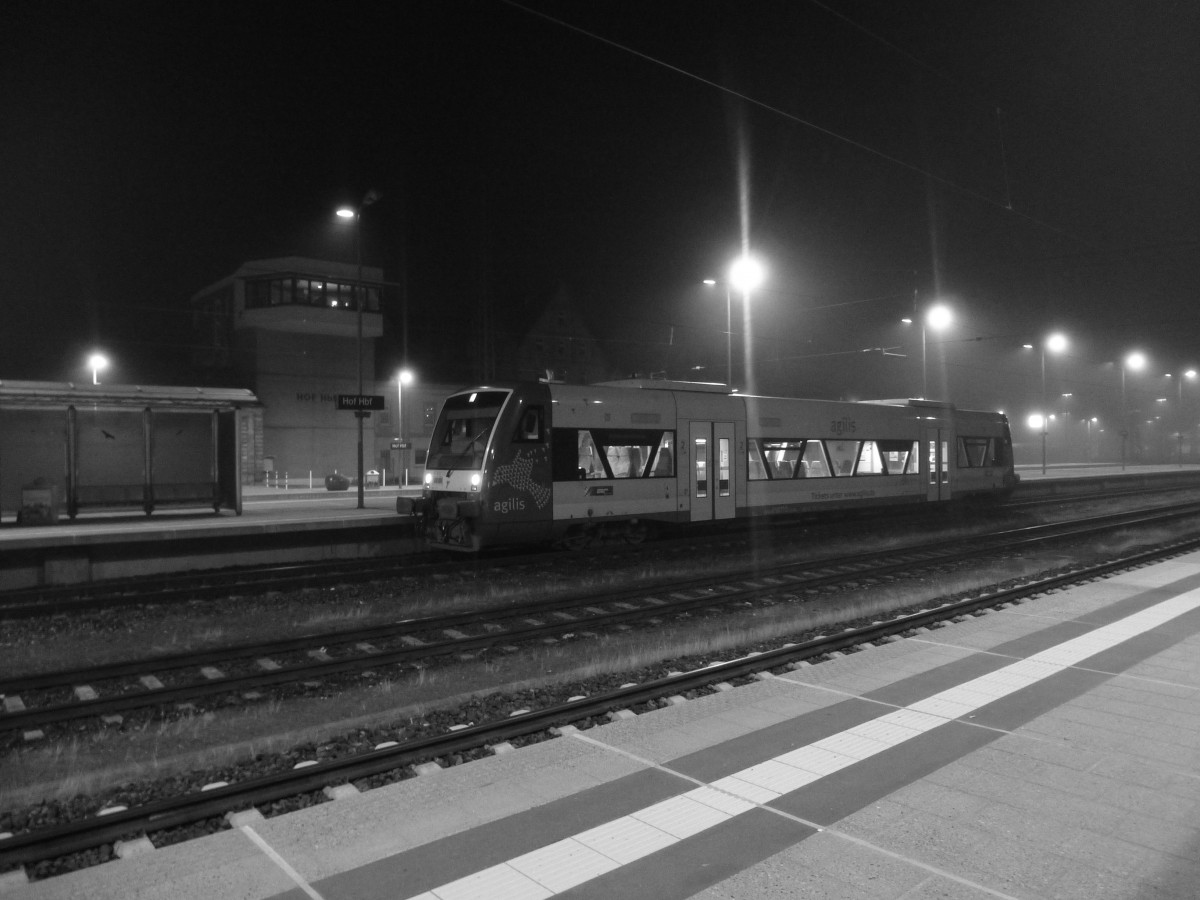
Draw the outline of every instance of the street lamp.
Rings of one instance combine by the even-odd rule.
[[[753,381],[751,377],[752,350],[750,302],[750,293],[761,285],[765,277],[765,271],[761,263],[751,256],[744,254],[730,266],[729,281],[733,288],[741,292],[743,304],[743,340],[744,378],[747,389],[753,390]],[[727,304],[727,322],[729,313]]]
[[[1182,400],[1182,395],[1183,385],[1185,380],[1195,380],[1197,376],[1197,372],[1192,369],[1182,372],[1177,383],[1178,389],[1177,420],[1178,428],[1177,434],[1178,442],[1178,465],[1182,468],[1183,442],[1183,428],[1184,418]],[[1170,378],[1172,374],[1168,373],[1166,377]]]
[[[726,385],[732,390],[732,382],[731,378],[732,372],[731,333],[731,300],[728,282],[725,286],[727,318],[726,328],[727,348],[727,374]],[[709,278],[704,280],[704,284],[710,286],[716,286],[717,280]]]
[[[922,394],[923,399],[928,397],[927,371],[927,331],[930,327],[935,331],[941,331],[950,325],[954,319],[950,308],[942,304],[937,304],[927,309],[922,322],[922,377],[923,381]]]
[[[746,342],[747,340],[746,356],[749,357],[749,309],[748,304],[750,292],[759,286],[765,278],[765,271],[761,263],[752,257],[744,255],[732,263],[725,283],[727,320],[726,325],[727,349],[727,385],[732,391],[732,338],[731,315],[731,287],[741,292],[743,296]],[[718,283],[715,279],[704,279],[704,284],[714,286]]]
[[[1121,457],[1122,471],[1126,466],[1126,447],[1129,425],[1126,405],[1125,373],[1127,368],[1133,371],[1139,371],[1145,367],[1147,361],[1143,353],[1134,351],[1127,356],[1123,362],[1121,368]]]
[[[343,220],[353,220],[355,227],[354,233],[357,268],[356,301],[357,313],[357,394],[360,399],[363,395],[363,310],[365,303],[365,287],[363,283],[362,245],[361,236],[361,215],[364,208],[379,199],[378,193],[373,190],[368,192],[358,207],[343,207],[336,210],[336,215]],[[366,413],[361,409],[355,409],[357,421],[357,473],[358,477],[357,498],[357,508],[361,509],[365,508],[364,495],[364,420]]]
[[[1046,384],[1046,350],[1056,353],[1059,353],[1066,349],[1067,339],[1061,333],[1055,333],[1047,337],[1042,343],[1041,354],[1042,408],[1047,409]],[[1046,456],[1047,452],[1047,440],[1049,415],[1045,415],[1043,419],[1042,438],[1042,475],[1046,474],[1047,462]]]
[[[103,369],[107,368],[109,363],[106,357],[99,353],[93,353],[88,360],[88,366],[92,372],[92,381],[93,385],[98,385],[98,372]]]
[[[403,369],[397,373],[397,396],[398,400],[397,411],[397,439],[400,446],[398,450],[398,458],[400,473],[398,480],[398,486],[407,486],[407,470],[404,464],[404,446],[403,391],[404,385],[413,382],[413,373],[407,369]]]

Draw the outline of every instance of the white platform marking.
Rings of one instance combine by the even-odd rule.
[[[411,898],[414,900],[543,900],[692,836],[840,770],[864,760],[1071,667],[1077,663],[1200,607],[1200,592],[1191,591],[1002,668],[816,742],[765,761],[685,793]]]

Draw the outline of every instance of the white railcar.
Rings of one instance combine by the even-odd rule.
[[[1003,494],[1016,485],[1009,428],[1003,414],[958,410],[948,404],[915,400],[844,402],[731,395],[723,386],[660,381],[631,380],[586,386],[540,383],[516,383],[477,387],[454,394],[444,402],[429,448],[423,497],[398,501],[398,512],[423,517],[431,544],[470,552],[487,546],[545,541],[577,546],[597,540],[642,540],[655,525],[687,526],[723,520],[846,508],[949,501],[962,496]]]

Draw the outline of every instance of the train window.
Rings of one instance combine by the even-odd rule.
[[[892,475],[917,473],[919,464],[918,442],[914,441],[900,440],[878,440],[877,444],[885,466],[886,473]]]
[[[719,496],[729,496],[730,490],[730,439],[721,437],[718,441],[718,490]]]
[[[789,479],[797,475],[798,470],[802,470],[801,461],[806,441],[800,440],[762,440],[761,442],[767,477],[774,479]]]
[[[853,468],[858,455],[860,441],[826,441],[825,445],[832,465],[832,470],[835,476],[848,476],[853,474]]]
[[[867,440],[862,442],[854,472],[855,475],[878,475],[887,474],[879,447],[875,441]]]
[[[696,438],[694,442],[695,478],[695,495],[697,499],[707,498],[708,492],[708,446],[706,438]]]
[[[651,477],[674,477],[675,472],[674,459],[674,432],[664,432],[652,464]]]
[[[522,413],[513,437],[515,443],[539,443],[544,439],[543,430],[543,407],[539,405],[531,405]]]
[[[576,429],[555,428],[551,432],[551,445],[552,477],[554,481],[582,480],[588,477],[588,469],[591,463],[591,455],[584,456],[580,442],[581,433]],[[586,436],[587,432],[581,434]]]
[[[993,458],[993,445],[991,439],[986,437],[967,437],[959,436],[958,441],[958,464],[959,468],[974,467],[982,467],[995,464]]]
[[[502,404],[508,396],[508,392],[494,391],[459,395],[448,398],[436,425],[431,443],[431,454],[428,464],[433,469],[481,469],[485,450]]]
[[[821,440],[811,440],[806,442],[802,461],[802,470],[799,474],[803,477],[829,477],[830,470]]]
[[[763,451],[758,439],[750,439],[747,443],[748,476],[750,480],[767,480],[767,474],[766,467],[763,461]]]
[[[674,477],[674,432],[658,430],[600,430],[552,429],[552,467],[554,481],[617,478]]]
[[[929,440],[929,481],[931,485],[941,483],[949,483],[949,472],[948,441],[940,441]]]

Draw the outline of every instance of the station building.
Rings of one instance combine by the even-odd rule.
[[[202,289],[190,299],[198,348],[193,363],[208,383],[243,387],[251,390],[263,405],[261,448],[247,477],[259,483],[324,486],[325,477],[336,472],[353,478],[357,473],[357,423],[353,412],[336,408],[338,395],[357,395],[361,353],[362,394],[384,396],[386,407],[364,419],[364,470],[390,482],[417,483],[423,474],[424,452],[440,400],[454,388],[415,381],[401,387],[394,372],[389,380],[376,379],[376,340],[384,334],[381,301],[384,286],[382,269],[365,265],[361,270],[365,300],[361,317],[361,342],[355,296],[359,266],[298,256],[248,261],[230,275]]]

